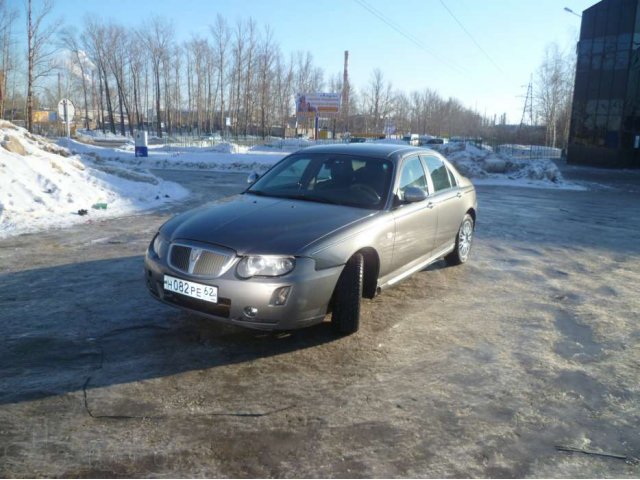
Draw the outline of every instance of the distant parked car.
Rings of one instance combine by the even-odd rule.
[[[403,141],[407,142],[410,145],[414,146],[418,146],[420,142],[420,138],[418,134],[409,134],[403,136]]]
[[[426,139],[425,141],[421,142],[421,145],[440,145],[444,144],[444,139],[440,138],[433,137],[433,138]]]
[[[446,159],[434,151],[406,146],[367,143],[354,145],[344,144],[309,147],[284,158],[260,178],[241,194],[178,215],[166,222],[150,242],[145,259],[146,284],[152,295],[164,302],[212,319],[258,329],[271,330],[293,329],[321,322],[330,311],[336,331],[346,334],[354,332],[359,328],[361,297],[372,298],[379,292],[443,257],[450,266],[468,261],[472,243],[477,209],[475,188]]]

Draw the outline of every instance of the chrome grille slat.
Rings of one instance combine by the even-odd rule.
[[[215,278],[224,273],[234,257],[233,251],[218,251],[204,247],[193,245],[177,244],[171,244],[169,258],[169,264],[175,269],[181,272],[191,275],[204,277]],[[197,248],[202,252],[192,266],[192,271],[190,271],[191,255],[192,250]]]
[[[203,250],[202,254],[195,265],[193,273],[196,275],[217,275],[222,269],[228,259],[227,257],[207,250]]]

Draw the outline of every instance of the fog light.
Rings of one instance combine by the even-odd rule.
[[[254,318],[257,314],[258,313],[258,309],[254,307],[248,306],[247,305],[244,309],[244,315],[250,318]]]
[[[276,289],[273,293],[270,301],[270,305],[281,306],[285,304],[291,289],[290,285],[284,287],[280,287]]]

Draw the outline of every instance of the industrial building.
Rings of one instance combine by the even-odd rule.
[[[583,12],[578,50],[573,106],[567,158],[568,163],[615,168],[640,168],[640,0],[602,0]]]

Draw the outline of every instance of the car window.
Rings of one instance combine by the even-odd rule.
[[[418,157],[417,156],[408,159],[403,164],[400,177],[399,190],[402,197],[406,188],[409,187],[416,187],[428,192],[428,185],[424,169]]]
[[[283,168],[279,175],[274,178],[271,184],[273,186],[277,186],[296,185],[312,159],[308,158],[300,158]]]
[[[454,187],[458,185],[456,178],[451,169],[445,164],[446,169],[447,167],[447,172],[448,172],[451,185],[451,186],[455,186]]]
[[[448,171],[443,161],[436,157],[430,156],[424,156],[423,158],[429,171],[431,177],[435,192],[447,189],[451,187]]]
[[[330,180],[332,178],[331,171],[326,163],[323,163],[318,173],[315,177],[314,179],[316,183],[321,183],[324,181]]]
[[[393,170],[393,164],[388,160],[339,154],[315,154],[294,154],[284,159],[249,188],[246,192],[258,195],[288,198],[366,208],[382,209],[388,197]]]

